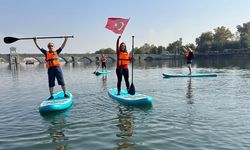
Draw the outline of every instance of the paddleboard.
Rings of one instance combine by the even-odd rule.
[[[215,73],[196,73],[189,75],[191,74],[171,74],[163,73],[163,75],[162,73],[163,77],[167,78],[174,77],[217,77],[217,74]]]
[[[140,94],[137,92],[133,95],[128,94],[127,90],[121,90],[120,95],[117,95],[118,91],[117,92],[117,88],[113,88],[108,90],[108,95],[113,99],[124,104],[131,105],[139,105],[148,104],[152,104],[153,100],[151,97],[141,94]]]
[[[103,74],[103,75],[111,73],[111,71],[102,71],[104,72],[100,71],[95,72],[96,75],[100,75]]]
[[[66,98],[64,97],[64,93],[65,92],[61,91],[53,94],[54,98],[55,99],[48,100],[48,98],[42,101],[42,102],[39,107],[39,111],[42,112],[48,112],[62,110],[69,108],[72,105],[73,101],[73,97],[71,93],[70,92],[66,92],[66,94],[70,97]]]

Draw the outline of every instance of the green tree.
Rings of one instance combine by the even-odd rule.
[[[190,43],[185,45],[187,47],[189,47],[194,50],[196,49],[196,47],[193,43]]]
[[[166,48],[162,46],[158,46],[157,50],[157,54],[162,54],[165,50],[166,52]]]
[[[95,54],[115,54],[116,52],[111,48],[107,48],[105,49],[103,48],[95,52]]]
[[[144,45],[139,48],[136,47],[134,50],[134,53],[137,54],[162,54],[165,50],[166,52],[166,48],[162,46],[159,46],[157,47],[153,45],[151,45],[147,43],[144,44]]]
[[[134,53],[137,54],[144,54],[144,52],[142,48],[136,48],[138,47],[134,48]]]
[[[180,54],[181,53],[182,45],[182,38],[178,39],[180,40],[174,41],[174,42],[169,44],[166,49],[168,50],[166,51],[169,51],[171,53]]]
[[[196,38],[195,43],[196,41],[197,47],[197,51],[202,52],[209,51],[207,50],[211,49],[213,41],[214,41],[213,34],[211,31],[203,33],[199,36],[201,37]]]
[[[150,54],[150,51],[152,47],[147,43],[144,44],[144,45],[139,48],[142,49],[145,54]]]
[[[240,43],[242,48],[245,48],[250,47],[250,22],[246,22],[248,23],[243,23],[243,26],[239,25],[237,26],[237,30],[240,34]]]
[[[215,29],[214,30],[215,34],[214,32],[214,41],[218,42],[219,43],[225,43],[229,41],[231,38],[232,40],[233,35],[231,31],[229,29],[225,29],[227,28],[223,26],[219,27],[218,27]]]
[[[152,46],[150,50],[150,54],[157,54],[157,47],[156,46]]]

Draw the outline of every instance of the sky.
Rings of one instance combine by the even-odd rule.
[[[9,53],[10,47],[16,47],[18,53],[39,53],[32,40],[20,40],[10,44],[4,44],[3,37],[10,36],[20,38],[25,37],[50,36],[73,35],[74,39],[69,39],[63,53],[91,53],[103,48],[111,48],[115,49],[116,40],[118,35],[105,28],[108,18],[112,17],[131,18],[122,36],[121,41],[125,42],[129,50],[131,50],[132,36],[135,36],[135,47],[139,47],[146,43],[152,44],[156,46],[166,46],[182,37],[184,44],[195,43],[195,39],[201,35],[201,33],[211,31],[220,26],[224,26],[230,29],[234,34],[237,30],[235,26],[250,22],[250,0],[122,0],[31,0],[0,0],[0,53]],[[56,47],[60,47],[64,39],[50,39],[48,40],[39,40],[40,45],[45,48],[48,42],[54,42]]]

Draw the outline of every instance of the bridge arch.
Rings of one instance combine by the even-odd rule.
[[[26,62],[26,59],[33,59],[40,63],[43,63],[43,61],[37,57],[31,57],[33,56],[29,57],[19,57],[19,61],[22,62]]]
[[[65,63],[69,63],[69,59],[68,61],[65,57],[59,56],[58,55],[59,59],[60,59],[64,61]],[[72,57],[71,58],[72,60]]]
[[[112,58],[114,57],[108,56],[107,59],[107,61],[112,63],[116,61],[116,59]]]
[[[149,56],[144,59],[144,60],[148,61],[152,61],[153,59],[153,57]]]
[[[1,62],[6,63],[8,62],[8,61],[1,57],[0,58],[0,63],[3,63]]]
[[[88,57],[82,57],[77,61],[80,62],[86,62],[83,60],[87,60],[88,62],[86,63],[92,63],[93,61]]]

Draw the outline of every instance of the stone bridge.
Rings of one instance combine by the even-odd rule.
[[[13,48],[12,46],[10,53],[11,54],[0,54],[0,62],[3,62],[12,64],[16,63],[16,64],[25,62],[25,59],[30,58],[32,58],[36,60],[40,63],[45,63],[45,56],[42,54],[34,54],[16,53],[14,46]],[[101,54],[74,54],[62,53],[58,55],[60,56],[59,57],[67,63],[72,63],[81,62],[85,60],[86,61],[90,63],[95,62],[101,57]],[[172,58],[174,57],[171,55],[166,55],[148,54],[135,54],[134,57],[135,60],[153,60],[157,59],[159,60],[161,59]],[[117,58],[116,54],[105,54],[109,62],[115,62]]]
[[[10,47],[10,54],[0,54],[0,62],[3,62],[12,64],[16,64],[24,62],[26,58],[33,58],[39,62],[40,63],[45,63],[45,58],[43,54],[26,54],[16,53],[16,48],[14,47]],[[99,59],[100,59],[101,54],[72,54],[62,53],[58,55],[60,56],[59,57],[67,63],[74,63],[79,62],[86,61],[90,63],[95,62]],[[175,54],[135,54],[134,57],[135,61],[152,60],[162,60],[179,58],[183,58],[183,55]],[[215,56],[224,55],[250,55],[250,48],[246,48],[244,49],[226,49],[220,52],[214,51],[215,52],[205,53],[195,53],[196,57],[203,56],[210,56],[217,55]],[[117,58],[116,54],[104,54],[108,57],[108,62],[115,62]]]

